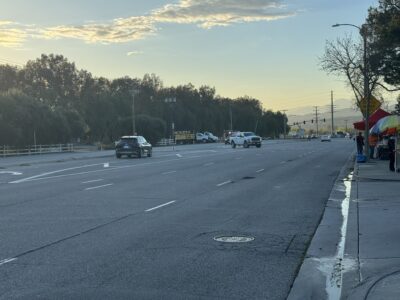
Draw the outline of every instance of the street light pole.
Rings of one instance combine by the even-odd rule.
[[[286,117],[287,119],[286,115],[286,111],[288,110],[282,110],[283,114],[283,126],[284,136],[284,140],[286,137]]]
[[[136,135],[136,131],[135,116],[135,95],[138,94],[138,91],[134,89],[133,88],[130,92],[132,97],[132,135]]]
[[[368,145],[369,133],[369,117],[370,95],[369,82],[368,71],[367,38],[367,31],[365,23],[362,27],[353,24],[349,24],[338,24],[332,25],[332,27],[347,26],[351,26],[357,28],[363,40],[363,75],[364,101],[366,102],[365,115],[365,121],[364,142],[365,146],[364,149],[364,153],[368,162],[369,158],[369,149]]]

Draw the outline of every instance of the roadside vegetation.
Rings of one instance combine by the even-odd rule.
[[[136,78],[124,77],[111,80],[106,78],[93,76],[89,71],[79,69],[63,55],[43,54],[40,58],[30,61],[21,68],[9,65],[0,65],[0,140],[3,145],[19,146],[34,144],[34,135],[38,144],[62,143],[79,141],[89,143],[97,142],[111,143],[121,136],[132,133],[132,93],[136,92],[134,106],[137,133],[145,136],[150,142],[155,143],[162,138],[171,136],[172,121],[176,130],[210,131],[219,136],[231,127],[231,115],[233,129],[249,131],[255,131],[262,136],[275,137],[284,132],[283,124],[287,122],[286,116],[279,112],[265,111],[259,100],[247,96],[232,99],[216,95],[215,88],[207,86],[197,88],[190,83],[174,87],[164,87],[161,79],[153,74],[146,74],[142,79]],[[175,98],[176,102],[167,102],[167,98]]]

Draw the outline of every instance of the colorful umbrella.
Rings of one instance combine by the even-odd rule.
[[[385,117],[381,119],[371,128],[370,133],[378,134],[386,132],[394,133],[396,131],[400,132],[400,116],[398,115],[391,115]]]

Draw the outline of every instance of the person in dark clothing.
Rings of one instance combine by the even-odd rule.
[[[394,163],[395,161],[395,141],[393,137],[390,137],[388,141],[389,157],[389,167],[390,171],[395,171]]]
[[[359,132],[359,134],[356,138],[357,148],[357,152],[358,154],[362,154],[363,152],[364,141],[364,137],[363,137],[361,132]]]

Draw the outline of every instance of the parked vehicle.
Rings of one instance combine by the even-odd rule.
[[[259,149],[261,147],[262,139],[261,137],[252,132],[234,132],[236,133],[232,133],[229,140],[232,147],[232,148],[236,148],[236,146],[243,146],[244,148],[248,148],[251,146],[255,146]]]
[[[116,146],[115,151],[116,149],[116,157],[120,159],[122,155],[126,155],[128,157],[136,156],[136,157],[140,158],[146,155],[151,158],[152,154],[152,145],[146,141],[146,139],[142,136],[123,136],[119,141]]]
[[[331,140],[331,136],[329,135],[321,135],[321,139],[320,137],[321,142],[325,142],[324,141],[330,142]]]
[[[175,143],[178,144],[193,144],[195,139],[195,135],[193,132],[189,131],[175,131]]]
[[[207,138],[208,142],[218,142],[219,138],[214,135],[210,132],[204,132],[204,134]]]
[[[208,142],[208,137],[204,134],[199,132],[197,133],[196,134],[195,141],[198,143],[204,143]]]

